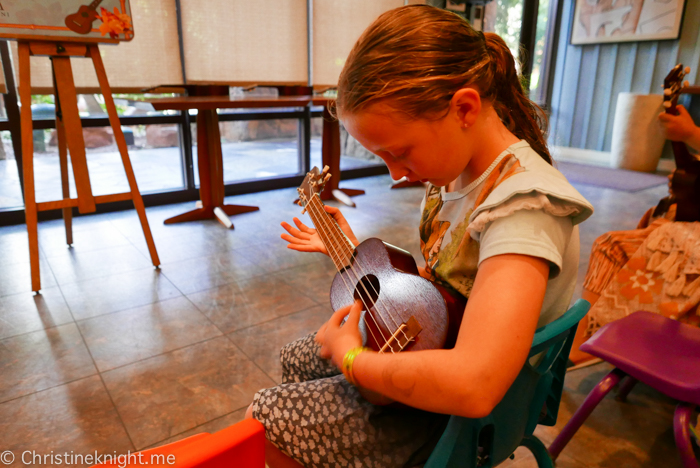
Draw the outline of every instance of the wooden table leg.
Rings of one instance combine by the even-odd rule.
[[[24,188],[24,195],[25,215],[28,234],[32,290],[37,292],[41,289],[38,240],[38,215],[35,195],[33,161],[34,150],[33,145],[33,129],[31,107],[31,88],[29,43],[19,42],[18,46],[19,58],[19,72],[21,112],[21,124]]]
[[[224,184],[223,163],[218,116],[215,109],[211,110],[205,110],[199,109],[197,117],[197,144],[198,164],[200,180],[200,195],[201,207],[165,220],[165,224],[216,218],[227,228],[232,229],[234,225],[228,217],[238,214],[260,210],[258,206],[234,205],[224,205],[225,189]]]
[[[365,194],[365,190],[353,189],[345,189],[339,188],[340,172],[340,128],[338,120],[332,117],[327,107],[324,107],[323,116],[322,149],[322,166],[329,166],[329,171],[332,175],[325,189],[321,194],[321,199],[325,201],[333,199],[352,207],[356,206],[350,197],[358,195]]]

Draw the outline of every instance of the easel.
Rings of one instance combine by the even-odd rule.
[[[37,222],[39,211],[62,209],[65,226],[67,244],[72,244],[72,208],[77,206],[80,213],[90,213],[96,211],[96,204],[132,200],[139,217],[153,265],[157,268],[160,263],[145,212],[145,208],[137,184],[129,157],[127,147],[97,43],[65,42],[54,39],[49,41],[18,40],[22,146],[23,160],[25,212],[29,241],[32,290],[37,292],[41,289]],[[77,94],[73,78],[70,57],[88,57],[92,59],[108,113],[109,119],[122,160],[130,188],[129,192],[98,196],[93,196],[90,184],[84,140],[77,102]],[[51,59],[56,107],[56,122],[63,200],[36,203],[34,185],[30,62],[32,56],[47,56]],[[69,194],[67,149],[70,153],[77,194],[77,198],[72,199]]]

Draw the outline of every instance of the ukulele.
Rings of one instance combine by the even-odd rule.
[[[688,150],[686,145],[682,142],[672,142],[672,147],[677,168],[671,177],[671,195],[661,200],[653,212],[653,216],[659,216],[666,212],[672,204],[676,203],[676,212],[675,221],[691,222],[700,221],[700,160],[696,159]],[[683,68],[683,64],[677,64],[664,79],[664,105],[666,113],[673,115],[679,115],[676,106],[682,88],[688,86],[688,82],[683,80],[686,74],[690,72],[690,67]]]
[[[327,165],[321,173],[315,166],[298,189],[299,203],[309,215],[338,272],[333,281],[330,294],[331,304],[334,311],[352,304],[358,299],[362,301],[369,348],[381,353],[394,353],[410,350],[450,348],[454,346],[466,303],[464,297],[420,276],[415,261],[409,252],[374,238],[368,239],[356,246],[346,237],[332,216],[325,211],[320,195],[330,176]]]
[[[88,5],[81,5],[76,13],[69,15],[65,18],[65,25],[71,30],[79,34],[88,34],[92,29],[92,25],[95,20],[99,16],[96,10],[97,7],[103,0],[94,0]]]

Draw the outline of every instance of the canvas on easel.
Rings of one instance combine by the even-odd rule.
[[[134,32],[127,0],[95,0],[86,4],[81,0],[65,0],[49,2],[40,2],[36,0],[0,0],[0,11],[9,16],[0,16],[0,36],[18,40],[19,70],[19,92],[22,105],[20,117],[21,121],[25,210],[29,242],[32,290],[38,292],[41,288],[39,268],[38,229],[38,211],[62,209],[66,231],[66,243],[72,244],[71,209],[77,207],[80,213],[96,212],[96,204],[119,201],[132,200],[140,220],[153,265],[157,267],[160,263],[145,212],[145,208],[136,182],[127,147],[98,46],[99,42],[116,43],[133,38]],[[86,57],[92,59],[111,125],[131,191],[94,197],[91,188],[82,127],[77,104],[77,94],[70,61],[70,57]],[[34,187],[30,56],[47,56],[51,59],[56,109],[56,120],[63,200],[36,203]],[[77,195],[75,199],[70,198],[68,184],[68,151],[73,171]],[[111,7],[111,11],[100,5]]]
[[[134,36],[133,23],[131,19],[131,11],[128,0],[0,0],[0,37],[29,40],[58,40],[87,43],[92,42],[107,42],[130,41]]]

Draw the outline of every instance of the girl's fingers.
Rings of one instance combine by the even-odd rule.
[[[297,244],[307,244],[309,240],[303,239],[301,239],[292,235],[286,234],[281,234],[281,238],[286,241],[290,243]]]
[[[289,243],[288,245],[287,243],[287,248],[298,251],[302,252],[313,253],[319,253],[318,249],[315,248],[308,245],[302,244],[295,244]]]
[[[287,223],[282,221],[281,225],[288,233],[297,238],[303,239],[307,239],[311,236],[296,229]]]
[[[307,226],[303,223],[297,218],[295,217],[293,220],[299,230],[307,234],[311,235],[315,233],[315,230],[312,229]]]
[[[325,332],[328,324],[327,322],[321,326],[316,335],[315,340],[318,343],[323,344]]]
[[[331,214],[336,221],[345,221],[345,219],[340,210],[336,207],[326,206],[324,204],[324,208],[327,213]]]
[[[339,327],[343,320],[346,316],[350,315],[348,320],[357,318],[355,324],[359,323],[359,319],[363,306],[362,302],[356,300],[352,305],[346,306],[341,308],[336,311],[328,322],[329,325]]]
[[[351,326],[355,327],[359,326],[359,323],[363,306],[362,302],[357,299],[351,307],[349,315],[346,324],[350,324]]]
[[[328,325],[331,326],[339,327],[343,320],[349,313],[352,306],[346,306],[339,309],[333,314],[328,322]]]

